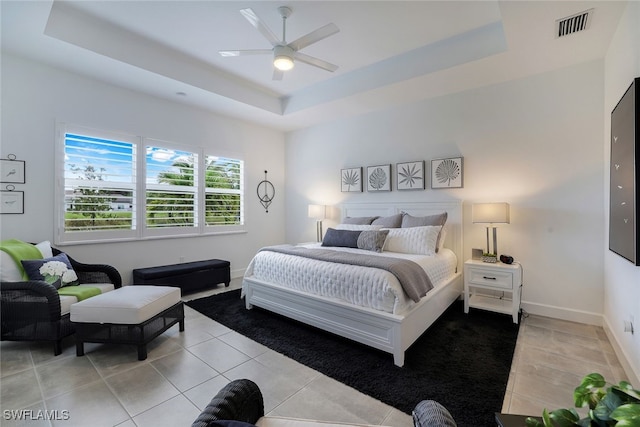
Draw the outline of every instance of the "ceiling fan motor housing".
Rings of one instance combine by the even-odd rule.
[[[273,48],[274,54],[274,66],[279,69],[284,71],[293,68],[294,64],[293,60],[295,52],[291,47],[284,45],[278,45]]]

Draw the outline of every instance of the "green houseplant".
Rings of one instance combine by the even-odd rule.
[[[482,259],[483,262],[492,263],[496,263],[497,261],[497,254],[485,252],[483,252]]]
[[[628,382],[622,381],[617,385],[608,385],[603,376],[597,373],[593,373],[584,377],[581,383],[574,391],[574,399],[575,407],[580,408],[587,406],[589,407],[588,415],[581,419],[575,409],[559,409],[549,412],[546,408],[543,412],[542,422],[532,418],[526,420],[526,427],[568,427],[572,426],[587,427],[603,427],[607,426],[626,427],[640,427],[640,391],[633,388]]]

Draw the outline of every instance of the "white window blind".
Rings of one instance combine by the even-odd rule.
[[[189,227],[194,228],[198,226],[197,203],[198,177],[198,153],[168,148],[157,144],[146,145],[146,156],[145,160],[146,170],[146,227],[151,228]]]
[[[56,157],[56,213],[58,228],[56,243],[77,243],[110,240],[126,240],[226,232],[244,232],[244,164],[242,160],[203,154],[203,149],[140,137],[90,129],[58,122],[59,147]]]
[[[243,176],[243,160],[208,155],[205,160],[206,167],[205,174],[205,221],[207,226],[225,226],[244,225],[243,193],[244,189]]]
[[[64,133],[63,224],[65,233],[80,233],[90,231],[121,230],[136,230],[136,212],[135,208],[136,186],[135,170],[136,144],[132,141],[112,136],[98,136],[96,132],[85,132],[81,129],[72,129]]]

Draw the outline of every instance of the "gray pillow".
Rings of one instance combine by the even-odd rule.
[[[372,231],[362,231],[359,236],[357,242],[357,248],[377,252],[382,252],[386,238],[389,233],[389,230],[379,230],[375,231],[371,230]]]
[[[375,216],[371,217],[348,217],[344,218],[342,222],[343,224],[360,225],[370,225],[375,219],[379,218],[378,216]]]
[[[445,224],[448,217],[448,212],[443,212],[442,214],[438,214],[420,217],[416,217],[411,215],[407,213],[403,213],[402,220],[401,224],[402,228],[422,226],[442,226]]]
[[[337,230],[332,228],[328,228],[322,242],[322,246],[344,247],[353,248],[358,248],[358,238],[362,231],[348,230]]]
[[[370,225],[380,225],[386,228],[400,228],[402,224],[402,220],[403,214],[399,213],[385,217],[380,217],[374,220]]]
[[[407,213],[403,213],[402,222],[401,228],[406,228],[424,226],[440,226],[444,227],[448,217],[448,212],[443,212],[442,214],[438,214],[420,217],[416,217],[411,215]],[[438,235],[436,243],[436,252],[438,252],[440,245],[440,241],[442,234],[442,228]]]

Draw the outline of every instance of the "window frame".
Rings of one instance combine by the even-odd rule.
[[[54,242],[59,245],[159,239],[242,233],[246,233],[245,209],[246,203],[244,158],[236,153],[218,152],[214,149],[187,145],[123,133],[108,131],[57,121],[56,126],[55,161],[54,219],[55,223]],[[73,134],[109,140],[122,141],[133,145],[134,156],[132,169],[133,183],[128,185],[133,188],[132,207],[132,229],[66,231],[65,224],[66,203],[65,196],[65,168],[67,164],[65,158],[66,134]],[[147,227],[146,193],[148,189],[147,178],[147,146],[163,149],[193,153],[197,158],[194,180],[196,185],[190,188],[194,189],[194,214],[195,226]],[[240,187],[239,191],[241,219],[240,224],[218,225],[207,226],[205,214],[207,190],[205,180],[205,160],[211,156],[229,159],[240,163]]]

